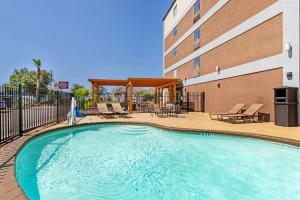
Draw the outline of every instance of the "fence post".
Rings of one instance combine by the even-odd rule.
[[[205,112],[205,92],[203,92],[205,91],[201,92],[201,112]]]
[[[56,112],[57,110],[56,115],[57,115],[56,118],[56,122],[59,123],[59,104],[60,102],[59,95],[60,97],[59,92],[58,90],[56,93],[56,99],[57,105]]]
[[[187,92],[187,114],[189,111],[189,92]]]
[[[22,86],[23,85],[19,84],[18,91],[18,102],[19,118],[19,135],[22,136],[23,134],[23,119],[22,104]]]

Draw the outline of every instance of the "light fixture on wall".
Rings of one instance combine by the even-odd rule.
[[[291,47],[292,47],[290,43],[288,42],[286,43],[285,44],[285,51],[290,51]]]
[[[292,80],[293,76],[293,73],[291,72],[287,72],[287,74],[286,75],[288,80]]]
[[[218,66],[216,66],[216,71],[219,75],[220,73],[220,67]]]
[[[284,48],[287,53],[288,53],[288,57],[291,58],[292,56],[292,45],[288,42],[286,43],[285,44]]]

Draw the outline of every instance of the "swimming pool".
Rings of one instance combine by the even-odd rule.
[[[260,140],[204,133],[194,134],[181,134],[189,132],[171,131],[148,126],[113,124],[102,124],[100,125],[91,125],[55,131],[50,134],[43,135],[33,139],[23,147],[17,156],[16,165],[16,176],[20,186],[30,199],[90,199],[206,199],[222,200],[243,199],[300,199],[300,148]]]

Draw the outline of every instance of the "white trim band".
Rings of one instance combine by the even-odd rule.
[[[222,70],[222,67],[219,75],[218,72],[212,72],[214,73],[207,74],[194,78],[183,81],[184,86],[188,86],[203,83],[219,80],[229,78],[256,73],[259,72],[270,70],[284,67],[283,64],[283,58],[284,54],[280,54],[273,56],[251,62],[226,69]]]
[[[165,73],[169,72],[181,66],[186,63],[203,54],[219,46],[240,35],[241,35],[251,29],[283,12],[283,9],[282,0],[279,0],[279,1],[275,3],[261,12],[245,21],[241,24],[235,27],[222,35],[201,48],[179,61],[173,65],[164,70],[164,74]]]

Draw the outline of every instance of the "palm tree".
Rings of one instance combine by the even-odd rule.
[[[39,103],[40,102],[40,98],[39,94],[40,90],[41,72],[41,60],[39,59],[33,59],[33,62],[37,69],[36,72],[36,103]]]

